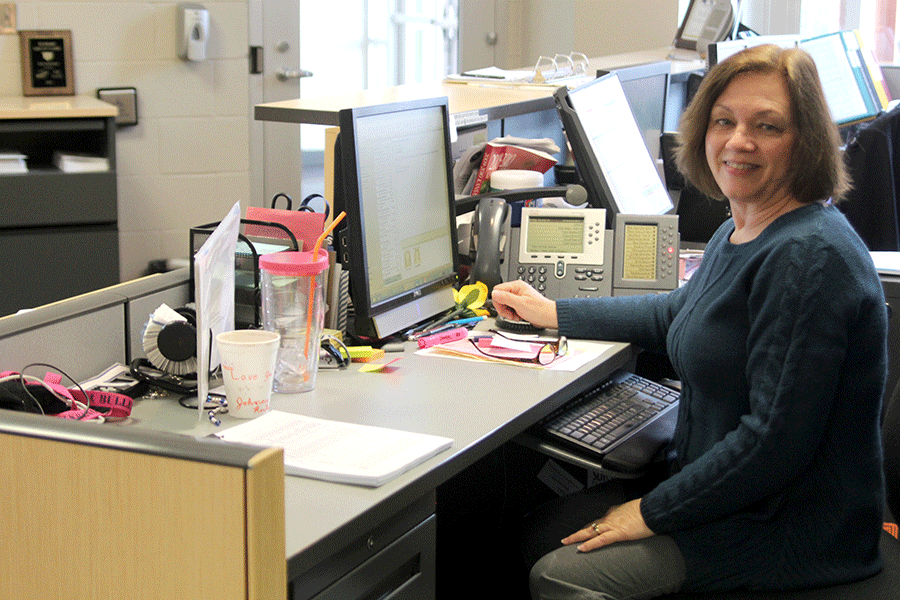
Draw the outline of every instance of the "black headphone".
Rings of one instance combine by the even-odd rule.
[[[129,368],[131,374],[136,380],[150,384],[166,391],[188,395],[197,393],[198,386],[195,374],[180,376],[169,373],[156,368],[145,358],[137,358],[130,363]]]

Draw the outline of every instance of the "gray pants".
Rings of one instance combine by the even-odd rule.
[[[590,552],[579,552],[575,546],[561,546],[559,540],[605,514],[607,508],[625,500],[620,491],[613,485],[599,492],[577,494],[548,503],[531,514],[525,527],[526,555],[536,551],[542,556],[531,569],[530,578],[531,593],[534,600],[634,600],[651,598],[679,590],[685,578],[684,560],[677,546],[670,537],[659,535],[640,540],[615,544]]]
[[[533,600],[606,600],[647,599],[679,590],[685,576],[684,562],[680,552],[672,539],[667,536],[654,536],[643,540],[618,543],[590,552],[580,553],[574,545],[562,547],[544,556],[532,569],[530,575],[530,586]]]

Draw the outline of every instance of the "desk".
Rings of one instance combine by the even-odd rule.
[[[576,394],[634,360],[634,352],[629,345],[616,343],[595,362],[574,373],[533,369],[414,354],[414,344],[408,343],[395,372],[387,374],[359,374],[355,365],[344,371],[321,371],[314,391],[295,395],[273,394],[273,408],[317,417],[408,430],[449,437],[455,440],[451,449],[378,488],[372,489],[285,476],[286,542],[289,584],[296,598],[310,597],[372,559],[403,533],[434,513],[434,489],[504,444]],[[195,436],[211,434],[218,429],[208,421],[198,422],[196,412],[179,407],[172,399],[144,399],[136,407],[130,426],[170,430]],[[238,421],[226,416],[222,426],[234,425]],[[434,538],[425,537],[425,545],[433,550]]]
[[[274,395],[273,408],[317,417],[428,433],[453,438],[452,448],[375,489],[274,474],[284,489],[284,559],[292,598],[355,598],[384,582],[385,573],[413,579],[391,598],[428,598],[434,596],[436,489],[489,455],[547,414],[616,369],[632,364],[636,351],[627,344],[615,343],[602,355],[574,373],[466,361],[414,354],[415,344],[408,342],[394,373],[361,375],[355,367],[342,371],[321,371],[314,391],[299,395]],[[187,269],[110,288],[0,320],[0,345],[9,361],[5,368],[19,368],[44,358],[82,380],[112,362],[126,362],[139,331],[128,325],[128,313],[146,314],[162,300],[177,306],[189,282]],[[110,490],[123,506],[174,506],[168,496],[198,507],[212,491],[191,478],[174,479],[164,460],[175,460],[190,469],[202,467],[204,456],[234,454],[225,442],[198,440],[218,429],[169,397],[138,400],[130,420],[120,424],[79,424],[48,417],[46,428],[62,429],[68,439],[101,435],[109,441],[98,444],[102,452],[123,452],[114,462],[105,457],[102,464],[130,465],[147,459],[133,454],[161,448],[161,477],[121,489],[121,478],[135,473],[125,467],[90,470],[76,492],[91,495],[101,488]],[[203,511],[192,522],[190,514],[164,515],[164,523],[140,521],[141,530],[152,537],[166,568],[177,569],[152,584],[141,579],[143,571],[130,571],[129,588],[141,590],[136,597],[157,598],[161,589],[171,593],[166,597],[214,597],[198,593],[197,563],[180,559],[180,553],[197,545],[192,539],[160,539],[152,534],[169,530],[170,521],[188,521],[206,535],[203,541],[216,546],[225,521]],[[143,556],[132,535],[116,521],[88,536],[51,536],[50,545],[66,538],[65,548],[35,547],[24,529],[15,527],[0,543],[16,561],[6,561],[1,569],[31,569],[30,565],[47,565],[50,557],[92,556],[100,543],[130,556]],[[17,470],[19,442],[11,440],[4,464],[36,490],[43,503],[47,490],[72,488],[73,473],[39,459],[35,477]],[[254,560],[256,591],[226,597],[284,599],[284,591],[263,585],[276,569]],[[67,580],[60,585],[74,596],[106,598],[116,595],[96,595],[96,582]],[[58,340],[81,340],[90,352],[50,354]],[[203,569],[205,589],[221,589],[223,584],[215,569]],[[15,486],[0,496],[12,506],[35,499],[19,497]],[[280,488],[260,508],[264,511],[280,502]],[[248,538],[257,540],[264,535],[246,524]],[[5,422],[14,418],[2,414],[0,441],[4,441]],[[118,341],[99,335],[117,332]],[[238,422],[225,415],[223,426]],[[80,449],[94,445],[76,440]],[[70,496],[60,500],[70,510]],[[45,456],[24,451],[23,457]],[[44,534],[39,518],[34,525]]]
[[[554,108],[552,96],[553,90],[545,87],[530,90],[527,86],[511,87],[487,83],[481,84],[436,82],[432,83],[402,85],[378,90],[368,90],[331,96],[290,100],[256,105],[254,115],[257,120],[338,126],[338,114],[340,109],[435,97],[447,96],[451,114],[477,113],[489,120],[496,120]],[[666,60],[670,49],[666,47],[589,59],[587,73],[594,73],[599,69],[608,69]],[[677,78],[706,68],[705,60],[691,61],[672,61],[672,75]]]

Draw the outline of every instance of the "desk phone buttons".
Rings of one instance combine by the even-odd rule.
[[[660,233],[660,241],[659,245],[661,277],[670,276],[677,271],[676,263],[678,259],[677,244],[677,231],[675,225],[671,224],[666,224]]]

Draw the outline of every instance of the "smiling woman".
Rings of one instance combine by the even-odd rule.
[[[887,316],[877,274],[867,249],[838,209],[827,202],[843,196],[848,178],[814,64],[806,52],[759,45],[713,66],[683,117],[678,162],[687,180],[709,194],[730,201],[734,218],[723,223],[709,241],[701,265],[685,286],[663,295],[547,300],[522,281],[502,283],[493,290],[494,305],[500,315],[557,324],[560,336],[625,341],[668,356],[682,383],[677,423],[663,473],[643,480],[647,487],[613,500],[601,489],[556,500],[536,511],[524,526],[533,598],[648,598],[671,591],[780,590],[826,586],[866,578],[881,569],[878,547],[882,513],[882,458],[878,427],[887,367]]]
[[[765,45],[740,53],[707,76],[692,103],[685,112],[677,157],[678,167],[699,189],[711,197],[731,199],[721,187],[710,165],[708,140],[718,139],[721,132],[713,121],[713,110],[729,112],[740,108],[723,106],[736,98],[736,88],[725,95],[731,86],[742,85],[741,92],[752,91],[754,99],[743,97],[741,110],[769,111],[766,116],[778,117],[778,122],[758,121],[757,126],[769,128],[768,135],[774,134],[773,127],[782,126],[794,142],[784,168],[790,170],[787,191],[802,203],[825,200],[839,201],[849,188],[849,178],[840,153],[840,139],[832,121],[813,60],[806,52],[796,49],[784,50],[775,46]],[[764,146],[769,149],[772,138],[768,137]],[[754,86],[767,85],[765,89],[749,89]],[[759,130],[755,138],[761,141]]]
[[[738,75],[729,85],[713,106],[706,136],[706,158],[713,176],[723,194],[731,204],[731,213],[735,221],[735,231],[731,238],[732,242],[747,241],[755,236],[776,217],[801,205],[791,192],[792,154],[795,143],[795,133],[787,87],[779,74],[748,74]]]

